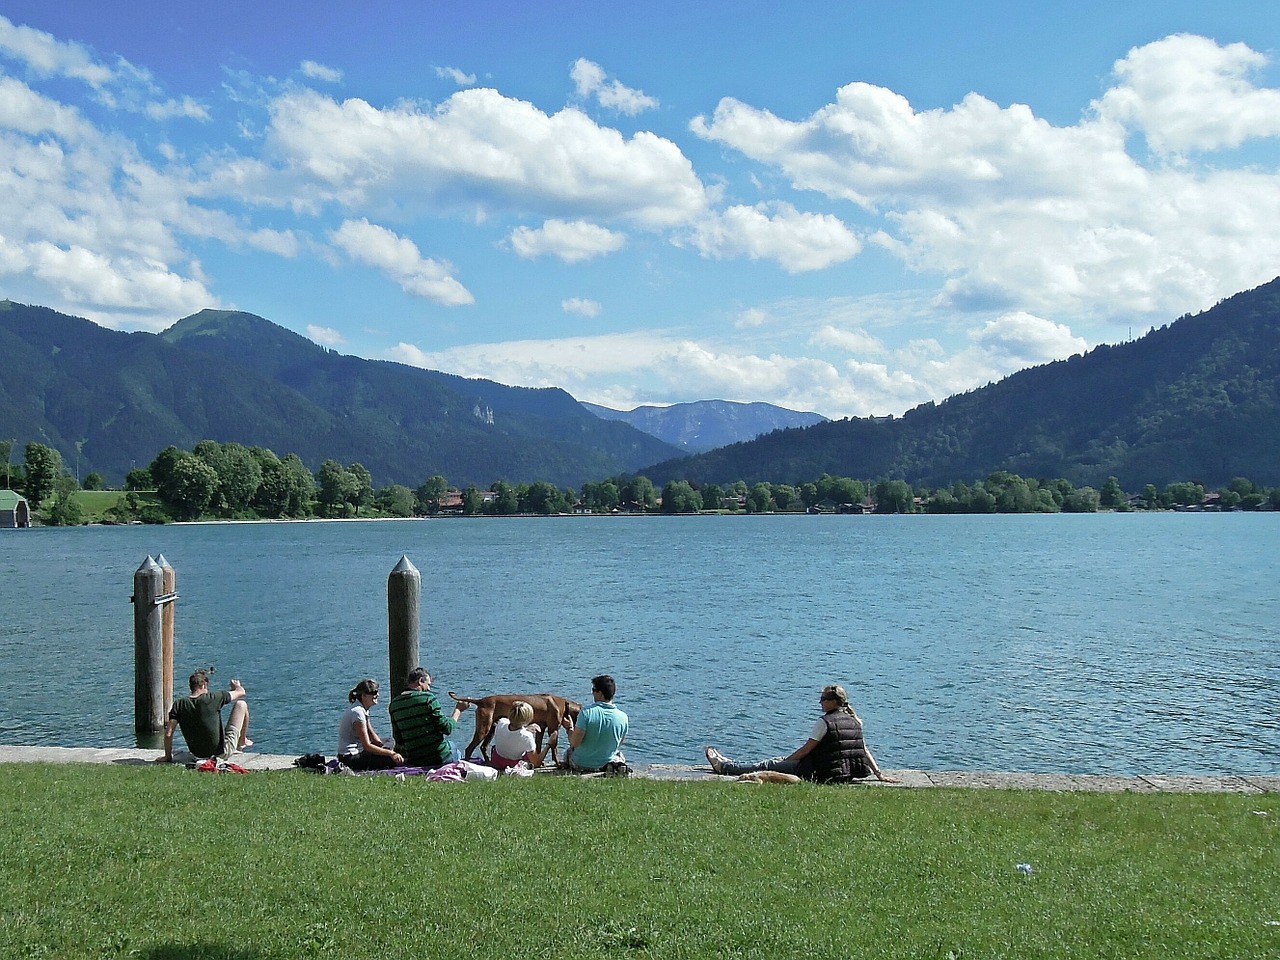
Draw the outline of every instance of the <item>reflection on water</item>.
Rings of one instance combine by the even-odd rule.
[[[196,666],[215,665],[219,685],[237,675],[251,692],[254,740],[271,753],[332,752],[336,724],[351,685],[365,675],[386,679],[386,579],[403,553],[423,572],[422,651],[439,693],[556,692],[589,700],[589,677],[607,671],[619,678],[619,703],[633,718],[628,752],[639,762],[698,762],[705,742],[746,757],[787,752],[803,739],[816,712],[816,691],[827,681],[845,684],[866,721],[871,745],[887,767],[1122,773],[1280,773],[1280,635],[1272,615],[1280,589],[1274,554],[1280,515],[1157,515],[1034,517],[826,517],[526,519],[184,526],[0,531],[0,589],[5,617],[0,633],[0,742],[33,744],[132,743],[132,573],[146,556],[162,552],[179,573],[177,683]],[[385,701],[373,717],[386,730]]]

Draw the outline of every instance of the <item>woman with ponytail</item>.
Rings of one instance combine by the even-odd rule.
[[[880,781],[894,783],[899,781],[884,774],[865,744],[861,719],[849,703],[846,691],[840,685],[828,685],[822,689],[819,699],[823,714],[815,723],[807,740],[789,755],[753,763],[738,763],[727,758],[712,746],[706,748],[706,757],[714,773],[732,776],[765,771],[790,774],[819,783],[844,783],[873,776]]]
[[[379,695],[379,686],[376,680],[366,679],[361,681],[350,691],[348,700],[353,705],[342,714],[338,730],[338,759],[346,766],[357,771],[387,769],[403,764],[404,758],[380,737],[373,728],[369,716],[369,711],[377,702]]]

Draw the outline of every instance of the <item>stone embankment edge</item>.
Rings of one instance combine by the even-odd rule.
[[[900,781],[897,786],[871,782],[864,785],[871,788],[951,788],[1020,789],[1075,792],[1202,793],[1233,793],[1256,794],[1280,792],[1280,776],[1255,775],[1207,776],[1168,776],[1158,775],[1122,776],[1004,772],[928,771],[903,769],[885,771]],[[47,763],[110,763],[128,765],[148,765],[156,763],[162,755],[160,751],[131,748],[0,746],[0,763],[42,762]],[[731,781],[726,777],[718,777],[705,766],[666,764],[637,765],[635,775],[643,778],[674,781]],[[251,770],[292,770],[295,757],[250,751],[236,756],[234,761]]]

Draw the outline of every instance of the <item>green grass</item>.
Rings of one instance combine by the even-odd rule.
[[[82,508],[86,522],[100,522],[108,510],[116,505],[126,494],[122,491],[91,491],[83,490],[76,492],[75,496]]]
[[[73,494],[82,511],[82,523],[100,523],[109,518],[107,513],[128,496],[125,490],[102,490],[98,491],[78,490]],[[158,505],[160,500],[154,491],[138,492],[137,499],[144,505]],[[54,500],[48,499],[43,502],[44,509],[37,512],[43,520]]]
[[[10,765],[0,781],[0,897],[5,905],[0,956],[244,960],[282,957],[517,957],[889,957],[968,958],[1272,957],[1280,955],[1280,796],[1156,795],[793,787],[542,777],[485,784],[399,783],[384,777],[325,777],[299,772],[209,775],[177,768]]]

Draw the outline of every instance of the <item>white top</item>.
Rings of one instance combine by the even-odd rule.
[[[340,719],[338,727],[338,748],[337,752],[339,756],[359,754],[362,749],[362,743],[356,731],[356,723],[363,724],[367,733],[369,729],[369,715],[367,709],[358,702],[344,712]]]
[[[492,745],[492,749],[503,757],[509,760],[518,760],[524,758],[529,751],[536,750],[536,739],[533,733],[527,727],[514,730],[510,729],[510,722],[508,718],[501,718],[497,722]]]

